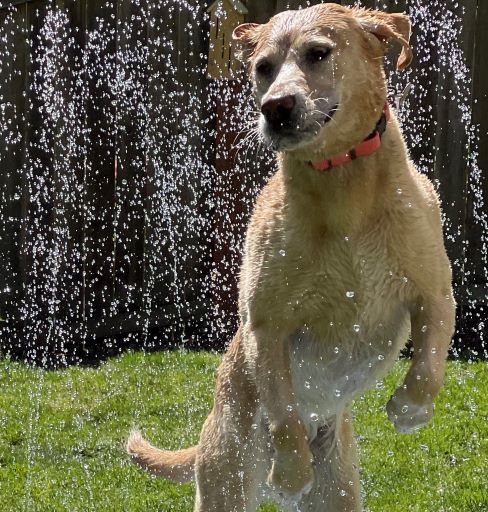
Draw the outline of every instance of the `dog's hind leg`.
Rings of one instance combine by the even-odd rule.
[[[214,407],[202,428],[195,465],[195,475],[197,490],[195,512],[254,512],[257,506],[259,486],[265,481],[269,465],[268,435],[258,409],[258,397],[256,389],[248,374],[243,351],[241,330],[239,329],[220,366],[217,379]]]
[[[334,422],[327,426],[319,428],[316,438],[312,442],[310,447],[314,457],[315,469],[315,483],[309,494],[302,499],[298,507],[299,512],[358,512],[362,510],[356,445],[353,432],[352,418],[349,412],[344,411],[336,417]]]
[[[237,426],[224,410],[222,414],[210,416],[204,426],[201,435],[201,449],[197,457],[195,474],[197,489],[194,512],[255,512],[259,502],[258,491],[260,484],[265,481],[268,468],[265,449],[259,449],[264,444],[258,440],[255,432],[244,431],[241,425]]]

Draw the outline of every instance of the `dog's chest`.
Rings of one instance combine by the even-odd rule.
[[[408,337],[409,323],[407,311],[402,305],[397,304],[386,312],[382,319],[377,319],[377,328],[371,326],[368,331],[343,329],[331,327],[329,332],[323,331],[320,338],[306,325],[290,335],[289,340],[291,366],[294,391],[301,408],[304,419],[325,420],[333,416],[351,402],[355,396],[369,388],[381,385],[381,380],[394,363],[400,350],[404,345]]]
[[[391,302],[403,296],[408,284],[394,262],[389,259],[385,244],[377,240],[373,233],[358,240],[349,240],[347,236],[324,243],[319,249],[307,254],[300,244],[294,244],[294,250],[278,250],[271,263],[270,268],[273,278],[269,280],[272,284],[267,293],[289,317],[298,319],[300,324],[306,324],[316,328],[320,325],[349,328],[351,332],[381,315]]]
[[[294,386],[296,395],[303,408],[304,416],[323,420],[334,415],[359,393],[377,384],[393,364],[401,348],[407,340],[409,327],[407,307],[403,299],[405,288],[408,284],[395,266],[388,258],[386,248],[373,237],[366,238],[362,241],[339,240],[327,246],[313,258],[301,258],[305,263],[301,265],[296,263],[286,270],[291,273],[289,277],[289,314],[295,321],[295,329],[290,336],[290,345]]]

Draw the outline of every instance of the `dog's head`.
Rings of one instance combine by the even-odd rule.
[[[343,7],[336,4],[322,4],[304,10],[283,12],[275,16],[266,24],[244,24],[235,29],[234,38],[240,45],[242,58],[246,62],[254,84],[257,101],[261,111],[259,127],[264,140],[276,150],[310,154],[347,150],[372,132],[380,116],[386,96],[383,61],[386,42],[394,40],[403,45],[397,68],[406,68],[413,58],[409,44],[410,22],[406,15]]]

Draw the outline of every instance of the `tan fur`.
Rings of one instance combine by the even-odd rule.
[[[394,363],[411,330],[415,352],[409,372],[387,406],[388,415],[400,432],[411,431],[427,423],[432,415],[434,399],[442,385],[445,360],[454,325],[455,306],[452,293],[450,265],[443,245],[439,201],[430,181],[417,172],[410,161],[394,113],[377,152],[322,173],[311,168],[307,161],[335,156],[352,147],[374,130],[387,94],[381,60],[385,39],[398,39],[403,47],[398,67],[405,67],[412,58],[408,42],[410,27],[407,17],[324,4],[301,11],[282,13],[265,25],[243,25],[234,32],[247,57],[259,104],[290,93],[297,97],[298,124],[292,134],[274,135],[261,119],[262,136],[278,149],[278,170],[259,195],[247,234],[239,288],[240,327],[219,368],[213,409],[203,427],[198,447],[171,455],[157,450],[136,437],[129,440],[129,451],[138,461],[169,477],[182,478],[178,467],[194,466],[197,489],[195,512],[252,512],[266,496],[281,501],[286,510],[345,512],[361,510],[357,459],[349,406],[354,397],[381,379]],[[301,57],[309,44],[331,46],[329,59],[310,69]],[[272,78],[261,77],[256,69],[261,59],[269,59],[275,71]],[[330,122],[313,129],[315,120],[323,118],[334,101],[340,106]]]
[[[181,483],[187,482],[193,480],[194,467],[197,451],[197,447],[193,447],[178,451],[170,451],[158,449],[145,440],[138,431],[133,431],[130,436],[127,443],[127,451],[133,458],[134,462],[156,475]]]

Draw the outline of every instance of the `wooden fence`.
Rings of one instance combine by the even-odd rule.
[[[191,345],[223,347],[235,328],[236,275],[244,229],[256,193],[273,168],[269,155],[252,156],[235,148],[241,110],[247,104],[248,84],[242,81],[213,82],[206,77],[209,25],[206,9],[211,2],[164,0],[37,0],[0,2],[0,259],[0,331],[2,349],[42,364],[60,365],[110,354],[124,346],[156,347],[187,339]],[[461,32],[457,39],[470,76],[459,94],[459,70],[438,63],[444,58],[434,37],[444,37],[442,26],[425,28],[421,19],[415,20],[413,45],[429,50],[417,58],[409,75],[415,89],[407,103],[404,120],[414,158],[436,183],[443,199],[449,253],[454,264],[456,295],[459,303],[458,336],[481,351],[488,291],[482,243],[483,230],[479,197],[487,197],[486,180],[475,187],[476,169],[488,169],[488,146],[482,143],[488,131],[488,76],[481,57],[488,52],[488,36],[482,26],[488,22],[488,6],[481,0],[464,0],[449,23]],[[247,0],[250,21],[265,21],[271,14],[306,2]],[[422,3],[416,0],[366,2],[362,5],[403,12]],[[400,90],[406,79],[392,73],[391,87]],[[411,117],[423,121],[412,126],[408,113],[423,112],[429,105],[433,111]],[[423,2],[425,10],[438,15],[437,2]],[[460,98],[473,116],[473,120],[459,106]],[[475,147],[476,134],[482,142]]]

